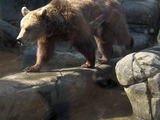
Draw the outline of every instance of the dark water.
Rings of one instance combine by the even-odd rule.
[[[1,77],[12,74],[22,71],[22,57],[21,55],[17,55],[17,53],[13,50],[9,51],[1,51],[0,54],[0,77]]]

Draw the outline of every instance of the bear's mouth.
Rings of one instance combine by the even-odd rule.
[[[24,46],[24,44],[21,40],[17,40],[17,43],[21,45],[22,46]]]

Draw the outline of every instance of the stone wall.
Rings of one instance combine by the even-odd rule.
[[[133,51],[138,51],[152,46],[157,43],[157,37],[160,26],[160,10],[159,1],[155,0],[121,0],[121,2],[120,2],[127,20],[128,26],[135,43],[134,46]]]
[[[141,51],[137,53],[133,53],[128,55],[118,62],[116,66],[116,72],[119,83],[123,86],[126,93],[131,103],[135,120],[159,120],[160,118],[160,46],[155,46],[155,47]]]

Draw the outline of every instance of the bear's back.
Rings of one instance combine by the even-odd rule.
[[[93,20],[103,13],[105,11],[106,7],[106,0],[52,0],[50,4],[46,5],[48,6],[52,6],[52,9],[50,10],[53,10],[53,8],[60,9],[64,9],[63,11],[73,12],[73,16],[75,12],[77,12],[82,13],[84,17],[87,21],[88,22],[92,21]]]

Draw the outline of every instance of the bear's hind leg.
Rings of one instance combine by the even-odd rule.
[[[80,40],[80,37],[78,41],[74,41],[73,46],[83,55],[84,55],[87,60],[88,61],[81,66],[81,67],[86,68],[93,68],[95,64],[95,48],[93,42],[94,40],[93,38],[93,41],[92,41],[85,39]]]
[[[103,42],[102,41],[99,37],[95,37],[96,42],[98,49],[100,52],[102,56],[98,61],[99,64],[104,64],[108,63],[108,61],[112,58],[113,52],[112,44],[111,43],[107,43]]]
[[[35,65],[34,65],[30,67],[25,68],[24,71],[27,72],[36,72],[40,71],[41,67],[45,64],[48,63],[49,60],[53,53],[54,49],[54,41],[47,39],[41,39],[39,40],[38,41],[38,45],[37,50],[36,61]]]

